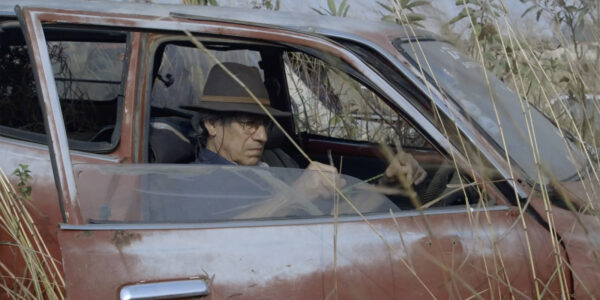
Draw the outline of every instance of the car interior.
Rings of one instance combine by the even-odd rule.
[[[335,165],[342,173],[375,184],[388,165],[381,152],[381,145],[401,145],[403,150],[412,154],[428,174],[423,184],[417,185],[415,190],[423,204],[449,194],[437,200],[433,206],[444,206],[464,203],[465,196],[475,203],[479,197],[466,195],[461,189],[449,189],[449,184],[461,182],[447,158],[413,123],[375,90],[367,79],[339,59],[309,48],[258,41],[216,38],[203,36],[201,40],[206,50],[222,62],[235,62],[257,67],[269,94],[271,105],[277,109],[291,112],[293,116],[277,119],[283,128],[312,160]],[[127,33],[121,31],[84,29],[53,26],[45,30],[71,149],[100,153],[110,153],[120,141],[119,130],[124,85],[122,76],[126,63]],[[216,63],[204,50],[196,48],[186,37],[158,34],[153,50],[151,81],[151,107],[147,124],[147,146],[144,161],[150,163],[169,163],[186,164],[194,161],[198,152],[197,133],[192,124],[195,114],[180,107],[201,101],[204,82],[209,71]],[[14,75],[0,78],[0,101],[4,103],[1,111],[0,134],[34,142],[45,143],[44,126],[26,46],[18,21],[5,21],[0,23],[0,59],[7,61],[1,64],[2,71]],[[305,168],[310,162],[275,125],[269,132],[262,160],[272,167]],[[397,202],[401,208],[414,208],[404,196]],[[29,82],[25,86],[17,82]]]
[[[415,188],[423,204],[449,192],[448,183],[458,181],[454,168],[434,146],[408,120],[403,118],[364,83],[352,69],[336,59],[308,50],[288,46],[246,41],[233,41],[208,38],[202,40],[204,47],[222,62],[236,62],[258,67],[274,108],[292,112],[292,117],[278,119],[280,123],[312,160],[334,165],[344,174],[368,181],[383,173],[388,164],[380,152],[380,144],[395,145],[394,137],[400,136],[403,150],[412,154],[428,173],[424,183]],[[200,101],[206,73],[216,64],[211,57],[185,40],[168,40],[156,44],[153,71],[147,161],[151,163],[189,163],[195,161],[198,148],[196,134],[192,123],[195,113],[179,108]],[[269,133],[262,160],[272,167],[305,168],[309,163],[277,127],[273,126]],[[460,188],[436,202],[433,206],[444,206],[464,203],[465,195]],[[403,209],[414,208],[405,197],[395,202]],[[387,130],[387,135],[380,133]]]

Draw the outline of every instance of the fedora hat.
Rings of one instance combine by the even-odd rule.
[[[231,112],[241,112],[260,115],[266,115],[265,111],[260,107],[243,86],[242,86],[219,65],[215,65],[210,71],[205,85],[201,102],[192,106],[181,106],[181,108],[189,110],[198,111]],[[246,86],[274,117],[282,117],[289,116],[290,113],[272,108],[270,102],[267,91],[262,81],[258,68],[235,63],[227,62],[222,64],[230,71]]]

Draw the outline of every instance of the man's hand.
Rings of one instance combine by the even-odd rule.
[[[311,201],[320,197],[329,197],[335,193],[335,188],[331,185],[335,183],[338,189],[345,185],[345,181],[339,176],[337,169],[333,166],[328,165],[318,162],[312,161],[297,181],[294,183],[293,188],[299,192],[304,193]]]
[[[392,160],[389,165],[386,169],[384,173],[384,181],[386,184],[391,183],[397,183],[399,180],[399,178],[405,178],[409,184],[419,185],[426,178],[427,174],[426,172],[414,158],[411,154],[404,152],[400,150],[395,156]]]

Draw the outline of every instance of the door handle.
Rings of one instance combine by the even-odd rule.
[[[120,291],[120,299],[123,300],[148,299],[167,299],[200,296],[205,296],[209,294],[209,288],[205,281],[200,279],[193,279],[189,280],[184,280],[152,283],[136,284],[124,286]]]

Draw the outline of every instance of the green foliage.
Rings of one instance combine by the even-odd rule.
[[[280,9],[280,0],[274,0],[276,1],[270,0],[261,0],[261,2],[260,2],[257,0],[255,3],[253,8],[258,9],[264,8],[268,10],[272,10],[277,11]]]
[[[600,25],[599,2],[595,0],[568,1],[562,0],[520,0],[524,3],[528,2],[532,4],[521,16],[525,16],[535,12],[536,20],[539,21],[543,15],[547,15],[554,25],[568,32],[568,36],[559,36],[560,47],[575,55],[572,62],[567,58],[558,65],[557,79],[554,83],[561,91],[579,104],[583,108],[584,120],[578,120],[577,126],[584,140],[593,141],[593,119],[595,114],[589,112],[595,110],[586,99],[586,95],[600,93],[597,70],[590,66],[597,65],[600,59],[600,51],[596,50],[596,62],[586,59],[586,49],[582,44],[582,37],[588,30],[595,38],[595,42],[598,43],[598,29]],[[595,144],[600,144],[597,140]],[[600,134],[596,131],[595,135]]]
[[[322,8],[316,9],[317,8],[312,8],[314,11],[321,15],[325,15],[336,16],[346,17],[350,6],[347,4],[347,0],[342,0],[342,1],[339,6],[336,7],[335,0],[328,0],[327,5],[328,3],[328,8],[326,9]]]
[[[463,45],[463,49],[479,62],[483,62],[484,66],[501,78],[505,78],[513,70],[517,61],[511,56],[506,60],[506,54],[513,54],[513,50],[510,46],[502,44],[501,37],[497,27],[496,20],[507,13],[505,9],[494,0],[457,0],[455,4],[463,9],[458,14],[448,22],[450,26],[456,25],[460,21],[466,20],[470,30],[468,40]]]
[[[219,6],[217,0],[183,0],[183,3],[186,5],[191,5],[210,6]]]
[[[574,34],[585,27],[586,19],[593,24],[598,24],[598,14],[597,16],[598,2],[595,0],[567,1],[563,0],[546,0],[542,1],[528,0],[521,0],[522,3],[529,2],[533,4],[521,15],[524,16],[531,12],[536,11],[536,19],[539,21],[544,12],[548,13],[554,23],[566,25],[572,32]]]
[[[28,165],[24,164],[19,164],[19,167],[13,171],[13,175],[17,176],[19,179],[17,186],[17,190],[21,199],[27,200],[31,200],[31,196],[32,188],[30,184],[29,185],[29,180],[32,179],[31,172]]]
[[[426,19],[424,15],[416,13],[414,10],[417,7],[428,6],[432,4],[428,1],[418,0],[392,0],[391,6],[381,2],[377,0],[377,3],[389,14],[384,14],[381,20],[384,21],[404,25],[409,25],[420,27],[422,28],[423,26],[420,22]]]
[[[456,6],[462,6],[462,9],[457,16],[450,20],[449,24],[454,24],[457,22],[466,18],[470,18],[470,22],[472,26],[471,38],[480,40],[481,41],[491,42],[499,40],[498,32],[496,29],[495,20],[507,12],[503,8],[492,0],[491,1],[483,0],[456,0]]]

